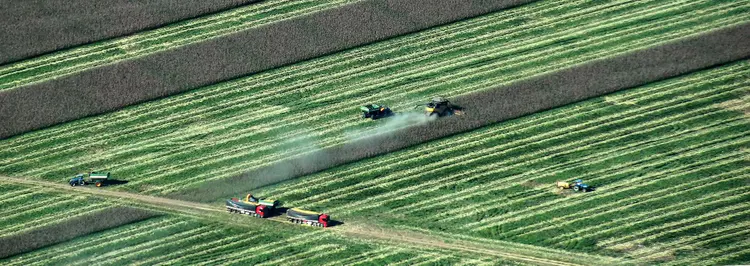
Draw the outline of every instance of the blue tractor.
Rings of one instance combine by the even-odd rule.
[[[582,179],[577,179],[572,182],[558,181],[557,182],[557,187],[561,189],[571,189],[576,192],[586,192],[593,191],[595,187],[589,186],[590,185],[583,183]]]

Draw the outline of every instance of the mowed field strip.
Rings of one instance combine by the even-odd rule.
[[[78,121],[2,141],[0,172],[7,175],[32,175],[54,180],[62,180],[71,169],[117,169],[117,173],[131,181],[124,188],[149,193],[168,193],[209,180],[232,176],[251,168],[269,164],[284,158],[305,153],[310,146],[282,140],[297,139],[321,147],[336,145],[347,140],[348,133],[372,128],[378,124],[359,120],[354,107],[367,101],[393,103],[395,108],[407,108],[435,94],[454,95],[480,90],[572,65],[748,20],[741,12],[747,9],[748,2],[670,2],[615,2],[599,5],[574,2],[562,4],[550,0],[529,5],[373,45],[375,50],[389,52],[367,54],[368,47],[293,66],[294,75],[284,68],[248,79],[212,87],[119,111],[111,114]],[[519,24],[515,14],[527,14],[548,19],[529,20],[526,32],[522,23],[511,30],[504,28],[511,24]],[[701,15],[685,19],[681,14],[701,8]],[[324,79],[310,79],[318,70],[332,73]],[[321,68],[319,64],[339,57],[338,62]],[[377,63],[363,64],[362,54]],[[387,46],[402,43],[413,45],[397,48]],[[347,62],[359,64],[360,68],[347,68]],[[452,32],[457,35],[440,35],[439,32]],[[422,38],[432,33],[436,38]],[[542,28],[550,35],[539,34]],[[572,15],[566,11],[579,10]],[[459,31],[447,30],[457,26]],[[389,71],[398,66],[400,71]],[[83,157],[72,154],[90,154]]]
[[[750,119],[747,112],[750,108],[750,62],[745,60],[540,113],[337,168],[253,192],[259,195],[280,199],[287,205],[320,210],[352,220],[378,216],[381,223],[442,231],[455,236],[507,240],[521,243],[602,254],[621,254],[649,263],[667,260],[678,262],[697,261],[711,253],[725,263],[742,263],[743,254],[731,245],[750,236],[743,226],[749,222],[750,178]],[[555,181],[578,179],[598,187],[596,191],[588,193],[561,192],[553,186]]]
[[[338,7],[357,0],[311,1],[270,0],[241,7],[213,15],[177,23],[156,29],[135,34],[131,36],[100,42],[50,54],[0,67],[0,90],[13,88],[35,82],[39,82],[71,74],[95,67],[151,54],[180,46],[198,42],[239,31],[261,26],[291,18],[308,14],[324,9]]]

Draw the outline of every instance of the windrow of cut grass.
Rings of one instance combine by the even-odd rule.
[[[285,67],[253,78],[219,85],[116,112],[112,114],[86,119],[2,141],[2,173],[9,175],[38,176],[56,180],[69,175],[69,169],[118,169],[115,173],[131,181],[125,188],[150,193],[174,192],[210,180],[224,178],[292,156],[304,154],[311,145],[297,145],[310,140],[313,146],[328,147],[346,142],[348,133],[376,128],[379,124],[358,120],[353,107],[369,101],[395,103],[394,108],[404,109],[435,94],[457,95],[485,89],[583,62],[747,20],[739,13],[747,8],[747,2],[670,2],[606,3],[541,1],[537,3],[392,40],[293,66],[296,71],[290,74]],[[686,19],[680,15],[703,8],[701,15]],[[540,19],[518,21],[519,13]],[[337,62],[321,68],[320,62]],[[562,52],[560,56],[548,56],[556,52]],[[296,138],[302,141],[283,141]]]
[[[749,236],[743,225],[748,223],[747,203],[750,198],[750,169],[748,147],[750,143],[750,121],[745,112],[750,106],[744,98],[750,91],[750,61],[739,62],[694,73],[539,113],[329,170],[293,181],[254,191],[258,195],[280,199],[284,204],[324,211],[347,221],[377,216],[376,221],[399,227],[405,226],[462,238],[494,239],[595,254],[635,258],[646,264],[672,259],[675,263],[696,262],[714,255],[720,261],[742,262],[743,255],[731,244]],[[555,189],[554,181],[578,179],[598,187],[592,193],[575,193]]]
[[[4,265],[98,265],[109,264],[164,265],[186,264],[197,265],[270,265],[287,264],[291,265],[308,264],[382,264],[402,262],[411,263],[425,262],[438,257],[446,262],[457,263],[490,264],[500,262],[509,265],[523,265],[516,262],[483,255],[473,255],[451,251],[422,248],[417,248],[353,239],[345,239],[329,231],[285,225],[279,225],[292,230],[263,230],[250,227],[235,227],[178,216],[169,215],[151,219],[84,236],[70,241],[1,260]]]
[[[175,23],[167,26],[134,34],[129,36],[107,41],[98,42],[6,65],[0,68],[0,90],[10,89],[31,83],[44,81],[72,74],[99,66],[139,57],[225,35],[240,31],[263,26],[272,23],[351,3],[357,0],[339,1],[310,1],[270,0],[233,9],[212,15]]]

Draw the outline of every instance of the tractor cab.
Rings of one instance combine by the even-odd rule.
[[[85,183],[83,174],[78,174],[68,181],[71,186],[84,185]]]
[[[374,120],[390,116],[393,114],[389,107],[383,105],[373,104],[370,104],[362,106],[361,105],[360,109],[363,113],[363,118],[370,118]]]

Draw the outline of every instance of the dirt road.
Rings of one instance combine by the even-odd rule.
[[[573,263],[561,261],[504,251],[488,245],[466,241],[450,239],[448,244],[444,238],[410,231],[360,224],[354,225],[344,225],[323,229],[346,236],[369,240],[375,240],[393,243],[412,244],[421,247],[448,249],[493,256],[501,258],[540,265],[579,265]],[[0,176],[0,182],[11,183],[56,190],[83,193],[95,196],[100,196],[119,201],[141,205],[157,210],[173,213],[180,213],[198,217],[209,218],[214,222],[216,214],[229,215],[223,207],[219,206],[164,198],[91,187],[73,187],[66,184],[43,181],[32,178],[21,178]],[[288,223],[281,215],[267,219],[277,222]]]

